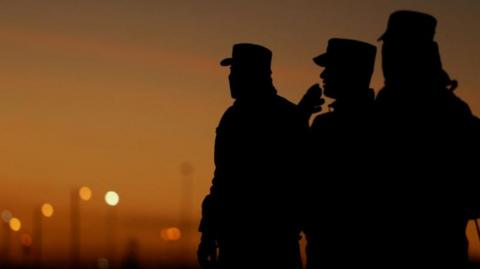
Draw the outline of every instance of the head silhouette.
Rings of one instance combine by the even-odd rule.
[[[270,93],[273,87],[271,76],[271,64],[272,54],[270,50],[262,46],[254,44],[242,43],[233,45],[232,56],[233,57],[222,60],[220,64],[223,66],[230,66],[230,70],[229,81],[232,99],[247,99],[256,98]]]
[[[329,40],[326,52],[318,56],[313,59],[316,64],[325,68],[320,76],[323,80],[324,92],[326,96],[339,100],[344,99],[355,98],[361,94],[365,94],[365,90],[369,89],[369,86],[374,67],[376,51],[376,47],[370,44],[355,40],[334,38]]]
[[[434,84],[447,85],[450,81],[447,74],[442,68],[438,45],[434,40],[435,30],[437,22],[433,16],[424,13],[413,11],[397,11],[392,14],[389,19],[386,32],[378,39],[383,41],[382,52],[382,66],[386,84],[394,84],[407,87],[414,85],[429,85]]]

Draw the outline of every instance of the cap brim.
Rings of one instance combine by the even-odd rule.
[[[314,58],[313,59],[314,62],[318,65],[323,67],[327,65],[328,63],[328,57],[327,53],[323,53],[325,54],[322,54]]]
[[[228,66],[232,65],[233,61],[233,59],[231,58],[226,58],[224,59],[220,62],[221,67],[222,66]]]

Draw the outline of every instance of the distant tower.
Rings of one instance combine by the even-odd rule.
[[[180,172],[182,176],[181,187],[181,222],[182,228],[186,228],[193,213],[193,202],[194,198],[193,181],[193,174],[194,170],[192,165],[188,162],[183,162],[180,166]]]
[[[9,224],[9,222],[12,217],[11,211],[5,210],[1,212],[1,218],[0,225],[3,226],[3,237],[1,241],[0,242],[1,246],[0,251],[0,268],[9,268],[10,264],[10,259],[11,237],[11,230]]]
[[[70,199],[70,268],[79,268],[79,263],[80,241],[80,206],[79,202],[80,202],[78,194],[79,189],[75,187],[71,190]]]
[[[184,254],[188,253],[188,248],[191,237],[192,231],[190,231],[191,225],[190,221],[192,217],[193,213],[194,193],[194,181],[193,176],[194,168],[190,162],[183,162],[180,166],[180,172],[182,177],[181,182],[181,186],[180,223],[180,228],[183,234],[182,239],[182,250]]]

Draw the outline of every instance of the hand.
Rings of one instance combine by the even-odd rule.
[[[210,269],[215,268],[215,265],[217,261],[217,243],[215,239],[209,236],[205,233],[202,233],[202,235],[200,243],[198,247],[197,254],[197,258],[201,268],[206,269]]]
[[[325,103],[325,99],[321,98],[322,94],[322,90],[319,85],[320,84],[314,84],[314,85],[310,87],[302,98],[298,105],[299,109],[305,114],[311,115],[311,114],[319,112],[322,110],[321,106]]]

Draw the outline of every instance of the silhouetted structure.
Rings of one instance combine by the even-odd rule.
[[[217,129],[215,148],[215,173],[210,193],[203,202],[203,216],[200,227],[202,238],[198,252],[199,262],[205,268],[300,268],[298,199],[299,192],[298,183],[301,159],[304,155],[301,151],[307,126],[297,106],[278,95],[271,78],[271,51],[261,46],[252,44],[236,44],[233,48],[233,56],[220,62],[222,66],[230,66],[231,71],[229,77],[231,95],[236,101],[224,114]],[[218,260],[216,256],[217,245],[219,249]]]
[[[436,19],[430,15],[411,11],[399,11],[390,15],[387,30],[382,37],[383,70],[386,84],[377,97],[379,120],[378,164],[377,168],[385,196],[381,201],[384,206],[382,210],[383,222],[380,232],[385,235],[381,257],[396,264],[395,268],[465,268],[467,264],[467,240],[465,234],[465,229],[468,219],[477,215],[478,211],[477,190],[475,182],[477,180],[476,161],[478,153],[479,121],[472,114],[467,104],[455,96],[456,81],[451,80],[442,67],[438,46],[434,39]]]
[[[10,228],[9,223],[4,219],[0,225],[2,226],[2,236],[0,254],[0,264],[1,268],[7,268],[11,265],[10,261],[11,249],[11,238],[12,232]]]
[[[369,87],[375,61],[376,47],[367,43],[354,40],[334,38],[329,40],[326,53],[314,58],[315,63],[325,68],[321,75],[326,96],[334,99],[330,112],[320,115],[315,118],[311,128],[310,180],[307,185],[306,215],[307,255],[307,268],[367,268],[371,265],[372,249],[367,246],[375,229],[375,223],[372,204],[379,202],[372,200],[371,172],[372,164],[367,154],[372,151],[372,132],[374,93]]]
[[[123,258],[121,268],[124,269],[136,269],[140,268],[139,258],[138,241],[134,239],[130,239],[127,246],[126,250],[125,255]]]
[[[76,269],[74,268],[79,268],[80,244],[80,207],[78,193],[78,188],[73,188],[70,195],[70,210],[71,208],[70,217],[70,259],[71,265],[70,263],[71,268]]]

